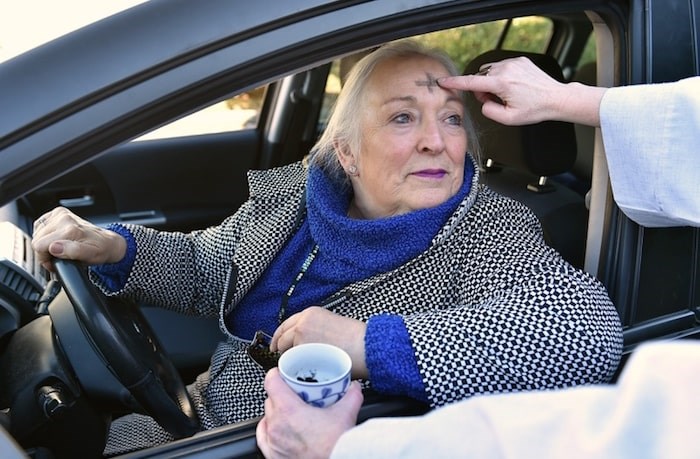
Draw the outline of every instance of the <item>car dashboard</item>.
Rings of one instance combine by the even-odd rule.
[[[31,237],[12,222],[0,222],[0,338],[16,330],[35,316],[44,303],[43,299],[47,288],[54,284],[49,273],[36,260],[31,244]]]

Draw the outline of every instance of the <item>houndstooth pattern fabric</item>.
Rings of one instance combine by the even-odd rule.
[[[395,270],[347,286],[342,292],[347,297],[329,308],[336,313],[365,321],[376,314],[389,313],[403,315],[431,406],[436,407],[477,394],[536,389],[548,389],[610,381],[618,364],[622,349],[621,323],[604,287],[596,279],[566,263],[557,252],[545,244],[537,217],[525,206],[479,185],[477,172],[470,193],[424,253]],[[250,361],[245,350],[248,343],[228,334],[222,320],[255,283],[294,230],[303,200],[306,173],[300,162],[283,168],[249,173],[250,199],[233,215],[218,226],[189,234],[162,233],[141,227],[130,227],[137,241],[138,250],[134,267],[122,294],[189,314],[217,314],[227,340],[219,345],[212,358],[210,370],[189,387],[204,429],[263,415],[263,371]],[[150,418],[123,421],[142,433]],[[131,441],[123,431],[119,441]]]

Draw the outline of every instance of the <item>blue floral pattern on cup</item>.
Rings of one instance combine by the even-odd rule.
[[[305,402],[313,406],[321,408],[332,405],[343,397],[347,390],[351,379],[348,377],[340,381],[341,385],[338,392],[334,392],[334,387],[324,387],[321,392],[321,396],[319,399],[311,400],[311,397],[307,391],[301,390],[297,392],[301,399]]]

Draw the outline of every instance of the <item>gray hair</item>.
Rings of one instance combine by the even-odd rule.
[[[441,50],[427,47],[414,40],[407,39],[384,45],[361,59],[351,70],[334,106],[326,128],[316,144],[312,147],[309,157],[309,164],[320,167],[333,177],[348,182],[348,178],[337,157],[335,147],[338,144],[347,146],[352,151],[359,151],[362,137],[360,118],[362,110],[357,107],[362,106],[367,83],[378,64],[393,58],[424,57],[435,60],[445,67],[449,74],[453,76],[461,75],[451,58]],[[479,147],[474,126],[465,108],[463,124],[468,140],[468,148],[472,155],[478,155]]]

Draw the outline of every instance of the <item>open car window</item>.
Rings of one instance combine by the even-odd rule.
[[[266,92],[266,86],[262,86],[251,91],[245,92],[211,105],[192,114],[186,116],[137,138],[136,140],[148,140],[228,132],[257,128],[260,113]]]
[[[431,47],[439,48],[446,52],[455,63],[459,69],[464,69],[471,60],[486,51],[494,49],[506,49],[510,50],[543,53],[547,50],[554,30],[554,25],[551,19],[540,16],[527,16],[462,26],[415,36],[413,38]],[[345,76],[353,64],[363,56],[366,51],[335,61],[332,65],[327,84],[321,113],[319,119],[319,133],[323,130],[330,114],[330,110],[340,90]]]

